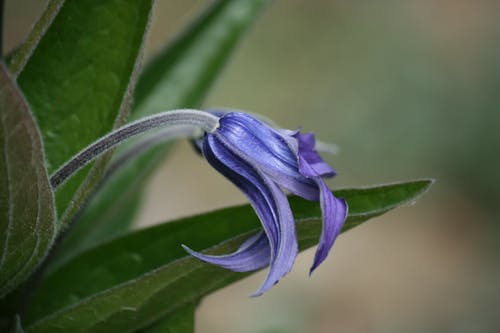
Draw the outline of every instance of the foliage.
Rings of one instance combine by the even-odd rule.
[[[9,70],[3,63],[0,69],[0,235],[0,331],[53,332],[192,332],[194,325],[193,313],[199,301],[206,295],[248,275],[229,271],[205,264],[187,255],[179,244],[186,243],[196,249],[218,253],[236,249],[243,239],[256,232],[259,222],[249,205],[228,208],[136,231],[129,230],[147,178],[167,151],[165,143],[137,157],[104,181],[102,177],[112,156],[110,152],[82,170],[55,192],[50,188],[49,175],[80,150],[126,121],[131,109],[130,120],[167,109],[199,106],[246,29],[251,25],[267,2],[263,0],[219,0],[209,7],[141,71],[139,62],[153,7],[152,0],[52,0],[26,40],[9,59]],[[399,206],[413,201],[431,185],[428,179],[359,189],[348,189],[335,192],[347,200],[350,210],[344,231]],[[319,205],[296,198],[290,198],[296,220],[301,251],[313,245],[321,232]],[[113,157],[118,159],[123,150],[118,150]]]

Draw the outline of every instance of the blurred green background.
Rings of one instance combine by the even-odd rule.
[[[319,139],[340,145],[340,154],[325,157],[340,174],[330,184],[332,188],[363,185],[424,177],[436,177],[437,183],[416,205],[398,210],[355,229],[340,237],[330,257],[310,279],[307,274],[314,252],[310,250],[300,255],[293,271],[267,294],[258,298],[248,298],[266,276],[262,272],[206,298],[197,310],[197,332],[445,332],[497,331],[500,327],[500,245],[500,125],[500,1],[414,0],[329,1],[275,0],[243,41],[206,102],[207,107],[231,107],[264,114],[284,127],[316,132]],[[195,154],[187,143],[179,143],[153,178],[137,221],[140,226],[247,201],[242,195]],[[146,49],[145,61],[207,4],[203,0],[158,0]],[[6,1],[4,47],[8,51],[20,43],[44,7],[39,0]]]

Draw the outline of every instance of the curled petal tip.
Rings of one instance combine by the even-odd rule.
[[[323,228],[318,247],[315,254],[314,261],[309,274],[311,275],[314,270],[325,260],[342,228],[347,216],[348,210],[347,202],[342,198],[336,198],[326,187],[326,185],[319,183],[320,187],[323,187],[323,189],[321,201],[323,213]]]
[[[262,295],[280,281],[278,280],[271,283],[268,282],[270,281],[266,281],[257,291],[249,296],[253,298],[258,297]]]
[[[315,262],[311,267],[309,271],[309,277],[312,277],[313,272],[314,272],[319,265],[321,263],[317,263]]]
[[[196,257],[196,258],[200,259],[199,253],[193,250],[184,244],[181,244],[181,246],[186,252],[192,256]]]

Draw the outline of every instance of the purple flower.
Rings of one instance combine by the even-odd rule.
[[[204,137],[201,143],[201,151],[210,164],[245,193],[262,223],[263,230],[243,243],[237,251],[231,254],[219,256],[207,255],[196,252],[184,246],[189,253],[199,259],[238,272],[245,272],[269,266],[269,272],[263,284],[254,296],[260,295],[269,289],[291,270],[298,251],[298,246],[294,219],[284,189],[307,200],[320,201],[323,217],[323,227],[318,246],[310,273],[324,261],[341,229],[347,214],[347,206],[345,201],[334,196],[328,188],[323,178],[335,176],[335,171],[323,161],[315,150],[315,139],[312,133],[302,134],[298,131],[275,129],[244,112],[215,113],[220,116],[218,128]]]

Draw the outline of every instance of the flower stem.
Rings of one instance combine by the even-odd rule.
[[[184,138],[189,138],[197,136],[198,132],[187,126],[182,126],[174,128],[170,128],[166,130],[162,130],[146,138],[117,156],[109,165],[104,175],[101,180],[101,184],[105,182],[109,179],[132,159],[155,146],[175,139]]]
[[[218,126],[218,122],[219,118],[210,113],[202,111],[189,109],[167,111],[151,116],[140,119],[117,129],[94,142],[78,153],[54,173],[50,178],[51,187],[55,190],[74,174],[90,162],[103,153],[132,137],[149,131],[155,129],[162,128],[166,129],[170,127],[174,128],[183,127],[191,127],[194,129],[200,129],[206,132],[213,132]]]

